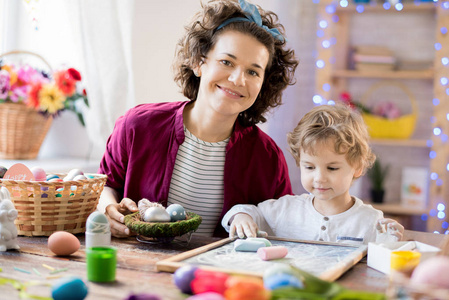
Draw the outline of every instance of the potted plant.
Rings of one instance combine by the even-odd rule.
[[[387,176],[389,172],[390,165],[383,165],[377,157],[374,163],[372,168],[367,172],[368,177],[371,182],[371,198],[374,203],[382,203],[384,196],[385,192],[384,183]]]

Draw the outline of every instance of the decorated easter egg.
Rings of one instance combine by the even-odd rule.
[[[61,279],[56,282],[52,287],[52,298],[55,300],[84,300],[88,293],[88,289],[85,283],[78,277],[73,276],[69,276]]]
[[[272,290],[284,287],[304,288],[304,284],[303,283],[300,279],[293,275],[285,273],[281,273],[279,274],[275,274],[266,278],[266,280],[264,277],[264,285],[266,289]]]
[[[411,282],[417,284],[428,284],[442,288],[449,289],[449,257],[445,256],[435,256],[427,259],[419,264],[414,270],[411,277]]]
[[[84,175],[83,171],[79,169],[74,169],[70,170],[68,174],[64,177],[64,181],[69,181],[74,180],[74,178],[78,175]]]
[[[81,174],[76,176],[71,180],[79,181],[77,180],[86,180],[87,178],[85,175]]]
[[[144,221],[149,222],[170,222],[170,216],[167,212],[163,207],[149,207],[145,212],[143,218]]]
[[[43,168],[39,167],[32,167],[30,170],[32,173],[35,179],[35,181],[45,181],[47,180],[47,176],[45,170]]]
[[[0,166],[0,178],[3,178],[8,169],[6,167],[2,166]]]
[[[176,270],[173,276],[173,279],[176,286],[184,293],[191,294],[192,292],[191,286],[191,282],[195,277],[194,273],[197,269],[197,267],[190,265],[184,265]]]
[[[229,277],[229,275],[225,273],[221,272],[211,271],[209,270],[197,269],[194,274],[195,276],[191,283],[192,292],[195,294],[199,294],[207,292],[215,292],[223,295],[227,287],[226,282]]]
[[[77,251],[80,247],[80,242],[77,237],[72,234],[68,232],[62,231],[58,231],[53,233],[49,236],[47,244],[49,249],[55,254],[59,256],[66,256],[72,254]]]
[[[102,213],[98,211],[93,211],[95,212],[91,213],[87,219],[86,224],[86,230],[87,232],[96,233],[109,233],[110,231],[110,227],[109,222],[105,214]]]
[[[140,293],[138,294],[131,294],[124,300],[162,300],[159,296],[151,294],[145,293]]]
[[[203,293],[191,296],[186,299],[187,300],[226,300],[226,298],[222,295],[218,293],[214,292],[207,292]]]
[[[184,207],[179,204],[170,204],[172,205],[168,206],[166,210],[167,212],[170,216],[172,222],[174,222],[180,220],[185,220],[186,218],[186,213]]]
[[[46,176],[46,180],[49,181],[53,179],[60,179],[58,175],[54,174],[49,174]],[[61,180],[62,182],[62,179]]]
[[[289,274],[295,276],[295,270],[289,265],[281,263],[277,263],[279,264],[275,264],[265,270],[263,276],[264,281],[268,278],[274,275],[281,274]]]

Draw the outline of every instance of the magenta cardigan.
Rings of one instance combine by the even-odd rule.
[[[158,202],[166,206],[172,174],[178,149],[184,140],[183,119],[183,110],[188,101],[182,102],[156,103],[138,105],[116,120],[114,129],[107,142],[106,149],[100,165],[99,173],[109,176],[106,185],[117,190],[122,197],[127,197],[137,202],[143,198]],[[285,158],[282,152],[272,139],[256,126],[243,127],[236,122],[234,131],[226,148],[226,156],[224,172],[224,203],[220,220],[231,207],[237,204],[256,204],[267,199],[275,199],[287,194],[292,194],[292,190]],[[222,236],[226,234],[218,222],[215,235]]]

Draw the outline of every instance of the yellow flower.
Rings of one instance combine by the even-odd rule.
[[[18,74],[14,71],[12,66],[8,65],[4,65],[0,68],[7,71],[10,75],[10,86],[14,85],[17,81],[18,77]]]
[[[66,99],[62,92],[53,84],[44,84],[39,92],[40,110],[46,111],[50,114],[53,114],[65,107],[64,103]]]

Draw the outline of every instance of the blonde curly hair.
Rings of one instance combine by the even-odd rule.
[[[369,136],[366,125],[359,113],[350,107],[342,103],[338,103],[334,105],[323,105],[315,107],[304,116],[292,132],[288,133],[287,138],[290,152],[299,167],[301,150],[307,154],[315,155],[316,145],[333,141],[335,154],[344,154],[349,164],[356,169],[362,169],[361,176],[373,165],[376,157],[369,145]]]

